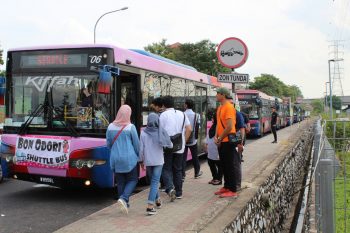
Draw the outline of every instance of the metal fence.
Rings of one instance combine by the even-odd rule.
[[[324,121],[315,134],[315,147],[313,164],[315,168],[315,224],[317,232],[328,233],[350,233],[350,146],[350,123],[349,119],[338,119],[330,121]]]

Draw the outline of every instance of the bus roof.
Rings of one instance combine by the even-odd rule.
[[[190,70],[198,71],[193,67],[189,66],[172,60],[167,58],[165,58],[161,56],[148,52],[144,50],[136,49],[129,49],[132,51],[142,54],[146,56],[152,57],[156,59],[158,59],[162,61],[163,61],[176,65],[187,68],[188,69],[192,69]]]
[[[120,48],[109,44],[79,44],[75,45],[60,45],[44,46],[28,47],[9,49],[9,52],[20,51],[40,50],[61,49],[68,49],[91,48],[110,48],[114,50],[115,63],[139,68],[151,71],[162,73],[173,76],[181,77],[186,79],[193,80],[199,82],[216,86],[224,86],[230,88],[231,86],[226,83],[221,83],[217,82],[217,78],[203,73],[198,72],[195,68],[177,62],[142,50],[132,50]]]
[[[259,97],[264,99],[271,100],[275,100],[275,98],[266,94],[265,93],[258,90],[249,89],[246,89],[242,90],[237,90],[236,93],[239,94],[243,95],[244,94],[259,94]]]

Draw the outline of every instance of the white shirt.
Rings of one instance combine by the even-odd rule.
[[[200,115],[196,113],[191,109],[187,109],[185,112],[185,113],[189,120],[190,121],[193,133],[192,136],[194,140],[193,141],[191,144],[186,144],[186,146],[191,146],[197,144],[197,139],[195,139],[195,124],[200,126]],[[194,122],[195,118],[195,114],[196,116],[196,122]]]
[[[174,136],[174,135],[182,132],[182,149],[178,151],[174,152],[177,153],[183,153],[185,148],[185,127],[191,125],[187,116],[183,112],[179,110],[175,110],[174,108],[168,108],[160,115],[159,120],[159,126],[165,129],[169,136]],[[184,122],[184,118],[185,116],[185,120]],[[182,129],[180,128],[183,127]]]

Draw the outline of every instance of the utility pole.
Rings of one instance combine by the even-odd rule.
[[[341,97],[339,96],[344,96],[342,84],[342,80],[344,77],[343,60],[344,50],[343,52],[344,46],[343,41],[341,40],[333,40],[335,41],[331,41],[331,45],[329,46],[331,50],[329,54],[330,54],[330,60],[334,60],[333,66],[331,70],[331,78],[332,82],[330,85],[332,86],[333,94],[334,95]]]

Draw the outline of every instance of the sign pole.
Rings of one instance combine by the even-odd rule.
[[[232,96],[234,102],[235,100],[235,83],[232,83]],[[230,69],[233,71],[230,73],[235,73],[235,69],[234,68]]]

